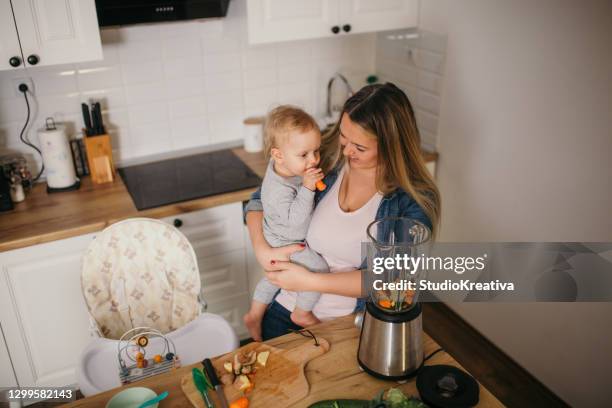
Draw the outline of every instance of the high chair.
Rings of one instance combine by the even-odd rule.
[[[190,243],[177,228],[158,220],[143,218],[133,218],[113,224],[101,232],[88,247],[83,258],[81,281],[83,295],[90,314],[91,333],[94,338],[82,353],[77,369],[77,377],[81,392],[87,396],[120,386],[117,347],[118,341],[125,332],[136,327],[149,327],[160,331],[174,344],[181,363],[187,365],[234,350],[239,344],[237,335],[228,322],[220,316],[203,312],[206,307],[202,291],[196,255]]]

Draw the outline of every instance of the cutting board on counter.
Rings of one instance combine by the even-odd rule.
[[[299,346],[289,349],[281,349],[257,342],[248,344],[225,356],[217,358],[212,361],[218,375],[224,372],[223,363],[232,359],[235,353],[243,351],[248,353],[253,350],[258,352],[271,351],[265,367],[257,366],[257,371],[253,377],[254,387],[252,391],[247,394],[249,401],[249,408],[267,408],[288,406],[306,397],[309,391],[309,385],[304,374],[304,367],[311,360],[327,352],[330,347],[328,342],[324,339],[318,337],[319,347],[311,340]],[[193,406],[200,408],[206,408],[200,392],[196,389],[191,373],[181,378],[181,388]],[[235,386],[231,385],[222,387],[229,403],[244,395]],[[215,397],[215,392],[208,391],[211,398]]]

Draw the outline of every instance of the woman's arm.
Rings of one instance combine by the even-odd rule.
[[[313,273],[301,265],[286,261],[275,260],[265,273],[270,282],[286,290],[299,291],[314,291],[352,297],[362,297],[362,292],[361,271],[356,269],[351,271],[331,273]]]
[[[270,247],[263,234],[263,212],[254,210],[252,211],[248,211],[246,215],[246,224],[256,257],[258,261],[264,270],[270,269],[273,260],[289,260],[289,256],[293,253],[304,249],[304,244],[295,244],[277,248]]]

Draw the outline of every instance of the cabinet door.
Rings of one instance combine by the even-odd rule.
[[[18,69],[24,66],[20,48],[12,12],[11,7],[10,0],[0,0],[0,70]],[[10,66],[9,60],[14,57],[18,58],[22,64],[17,67]]]
[[[2,328],[0,324],[0,367],[3,367],[0,371],[0,388],[16,387],[17,383],[6,345]]]
[[[26,66],[43,66],[102,59],[102,48],[94,0],[17,0],[12,2],[14,14],[21,43],[23,55],[26,60]],[[29,56],[36,56],[39,60],[35,64],[28,62]]]
[[[93,234],[81,236],[6,252],[0,254],[0,321],[17,378],[20,386],[59,386],[76,384],[75,370],[80,354],[90,340],[89,329],[89,315],[82,295],[80,279],[82,254],[93,238]]]
[[[338,0],[247,0],[249,40],[250,44],[324,37],[334,35],[331,28],[338,24]]]
[[[343,30],[345,25],[350,25],[350,29],[349,33],[360,33],[413,27],[417,26],[418,18],[418,0],[340,0],[340,19],[339,23]]]

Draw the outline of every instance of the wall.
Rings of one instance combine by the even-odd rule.
[[[437,175],[443,198],[441,240],[449,241],[612,241],[612,163],[611,82],[612,62],[610,50],[612,3],[604,1],[554,1],[428,0],[421,3],[420,28],[448,35],[446,74],[440,113],[438,148],[440,154]],[[608,304],[458,304],[452,305],[463,317],[572,406],[584,407],[612,406],[609,370],[612,363],[612,305]]]
[[[440,97],[444,80],[444,65],[447,42],[446,35],[415,29],[382,32],[378,33],[376,43],[376,71],[380,78],[381,82],[392,82],[405,92],[413,105],[423,147],[432,151],[436,151],[439,114],[440,114]]]
[[[37,144],[36,129],[42,127],[46,116],[69,124],[70,133],[75,133],[83,126],[79,103],[101,99],[106,123],[113,138],[116,159],[123,160],[170,151],[242,139],[242,120],[249,115],[265,113],[272,104],[293,103],[302,106],[315,115],[323,112],[327,81],[335,71],[342,70],[357,89],[364,83],[366,76],[374,72],[375,38],[372,34],[254,46],[247,45],[246,0],[232,0],[227,18],[220,19],[132,26],[102,30],[104,60],[88,63],[32,68],[25,72],[0,72],[0,146],[31,153],[31,149],[19,143],[19,133],[25,120],[26,110],[22,96],[15,95],[12,78],[28,76],[33,78],[36,97],[34,123],[29,132],[29,138]]]

